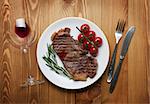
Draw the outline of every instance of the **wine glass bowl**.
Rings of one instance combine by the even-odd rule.
[[[35,31],[30,29],[29,25],[26,23],[26,28],[22,27],[16,27],[16,23],[14,26],[16,28],[12,29],[15,30],[10,34],[9,35],[9,40],[11,44],[17,48],[19,48],[25,53],[26,53],[28,49],[35,41],[37,37],[36,32]]]

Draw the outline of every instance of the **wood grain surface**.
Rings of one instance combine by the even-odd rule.
[[[101,104],[127,104],[125,103],[134,104],[146,104],[150,103],[150,0],[0,0],[0,66],[0,104],[25,104],[29,103],[38,104]],[[115,39],[114,35],[117,22],[120,18],[126,20],[126,24],[125,31],[119,45],[117,53],[117,59],[116,63],[118,63],[119,55],[121,48],[122,43],[125,36],[125,33],[129,27],[133,25],[136,26],[136,31],[134,35],[130,46],[127,54],[123,63],[123,64],[117,85],[113,94],[109,94],[109,85],[106,81],[107,77],[107,69],[101,78],[97,82],[90,86],[84,89],[78,90],[65,90],[58,87],[49,82],[40,71],[38,65],[36,61],[36,46],[39,38],[48,25],[61,18],[70,16],[81,17],[91,20],[96,23],[104,32],[109,42],[111,57],[115,43]],[[29,25],[31,29],[35,31],[38,38],[32,45],[29,49],[27,54],[22,53],[19,49],[10,44],[10,37],[14,32],[14,25],[16,18],[20,17],[24,17]],[[29,74],[33,75],[37,79],[45,80],[44,84],[39,85],[26,88],[21,88],[20,86],[27,78]]]

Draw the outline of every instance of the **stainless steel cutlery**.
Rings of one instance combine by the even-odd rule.
[[[131,26],[128,31],[127,30],[126,36],[123,42],[123,43],[120,55],[120,59],[117,67],[113,78],[111,82],[111,83],[110,87],[109,92],[112,93],[116,85],[121,68],[122,64],[122,63],[126,54],[131,41],[133,35],[135,31],[135,27],[133,26]]]

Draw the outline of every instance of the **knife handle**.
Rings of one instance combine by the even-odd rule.
[[[107,82],[109,82],[110,83],[112,78],[115,64],[116,59],[116,55],[117,51],[118,43],[116,43],[113,53],[112,58],[110,64],[108,68],[108,77]]]
[[[112,79],[110,87],[109,92],[112,93],[116,85],[118,78],[121,68],[123,60],[124,59],[120,59],[119,62],[119,63],[116,69],[113,79]]]

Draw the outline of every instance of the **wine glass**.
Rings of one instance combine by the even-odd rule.
[[[28,52],[28,48],[34,43],[37,37],[36,33],[34,32],[36,31],[32,31],[27,23],[26,23],[24,18],[19,18],[17,19],[16,20],[14,31],[14,33],[9,35],[10,41],[13,45],[14,46],[21,49],[22,52],[26,53]]]
[[[30,46],[34,43],[37,37],[36,33],[34,32],[36,31],[32,31],[27,23],[26,23],[24,18],[20,18],[16,19],[15,27],[14,32],[14,33],[9,35],[9,40],[12,45],[18,48],[20,48],[20,49],[23,54],[27,54],[28,51]],[[29,75],[26,81],[22,84],[21,83],[21,87],[24,87],[31,86],[44,83],[44,81],[40,80],[36,80],[30,75]]]

